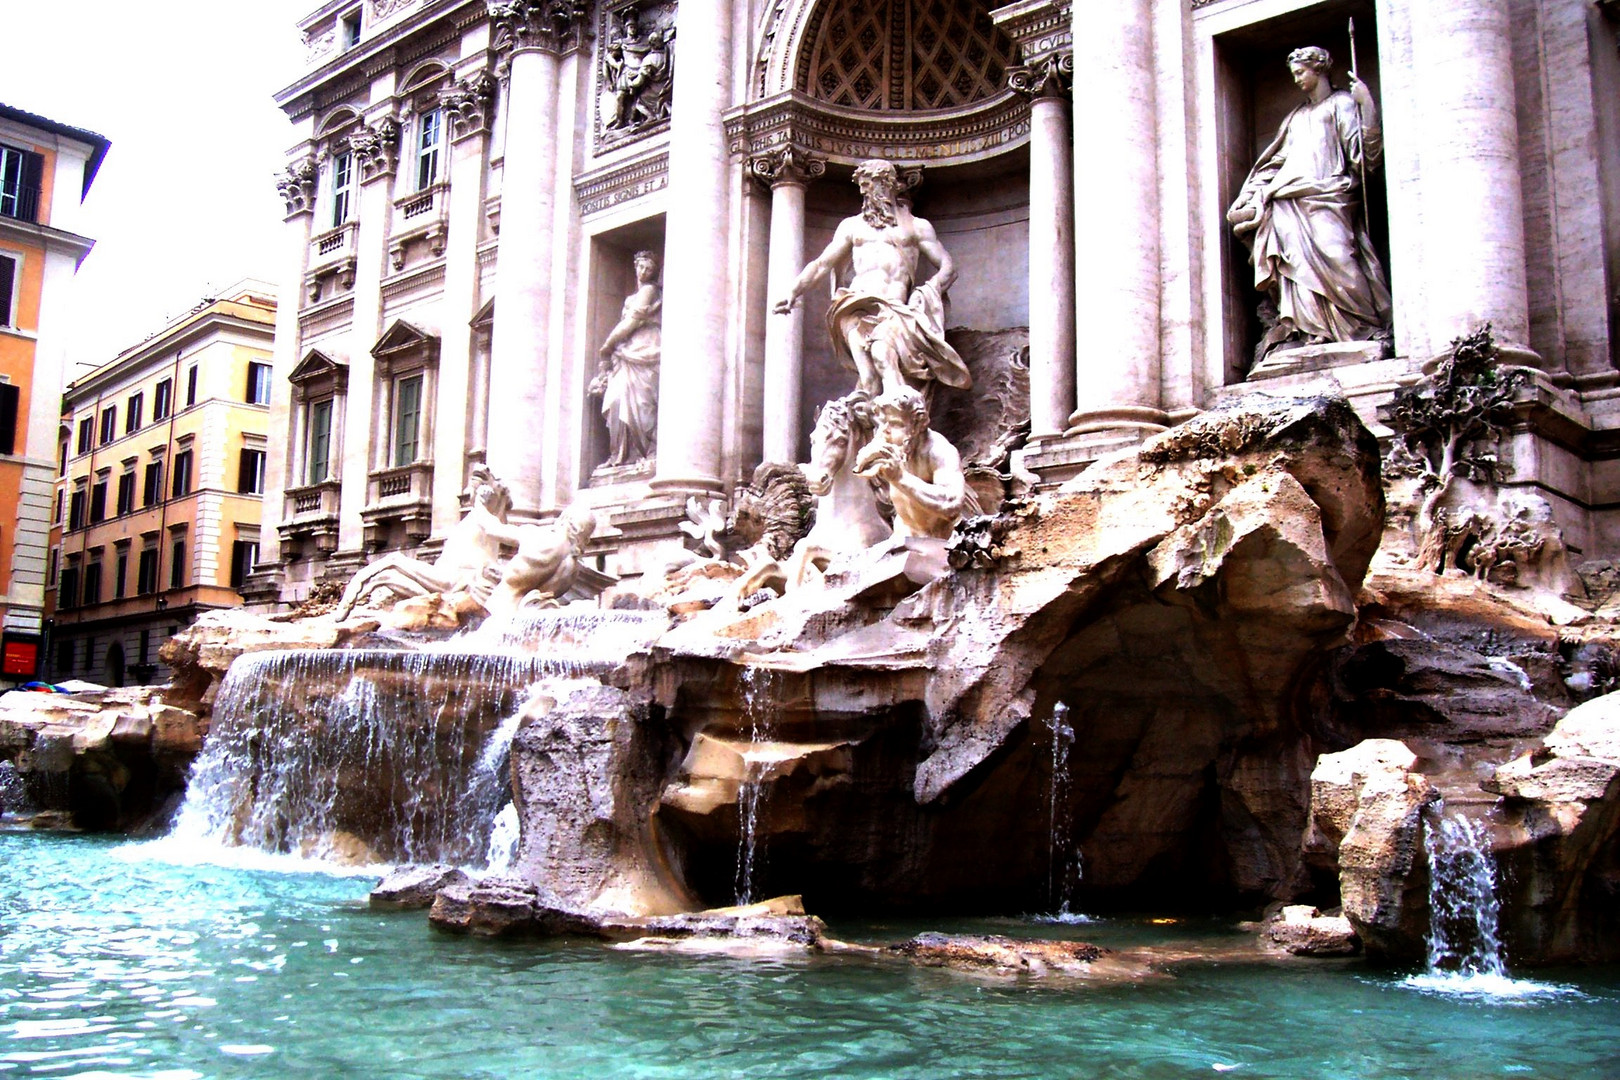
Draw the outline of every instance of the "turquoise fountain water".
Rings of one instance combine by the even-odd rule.
[[[523,1078],[942,1078],[1101,1077],[1151,1080],[1222,1075],[1310,1080],[1519,1077],[1571,1080],[1615,1076],[1620,1063],[1620,973],[1550,973],[1564,988],[1535,999],[1430,995],[1355,964],[1206,963],[1180,966],[1172,978],[1125,985],[1067,989],[997,983],[869,961],[823,958],[765,963],[617,952],[593,943],[485,941],[432,934],[417,913],[377,913],[363,906],[370,879],[172,863],[153,847],[13,832],[0,839],[0,1074],[160,1080],[255,1077]],[[1112,946],[1175,939],[1218,948],[1239,936],[1222,925],[1158,927],[1123,919],[1075,929],[1002,922],[960,924],[955,929],[1083,936]],[[892,941],[922,926],[834,926],[843,934]]]

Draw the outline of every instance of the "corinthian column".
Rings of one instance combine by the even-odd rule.
[[[1489,320],[1502,344],[1522,349],[1528,345],[1529,327],[1524,229],[1509,15],[1506,0],[1424,0],[1411,7],[1414,69],[1425,119],[1421,159],[1426,271],[1430,300],[1431,347],[1438,347]]]
[[[1163,429],[1168,421],[1161,407],[1159,200],[1152,0],[1111,0],[1107,3],[1075,5],[1072,18],[1075,82],[1074,140],[1086,164],[1075,169],[1076,231],[1077,409],[1069,420],[1071,432],[1122,430],[1146,433]]]
[[[1009,71],[1009,85],[1031,97],[1029,290],[1031,438],[1060,435],[1067,429],[1075,403],[1075,287],[1074,204],[1069,92],[1073,71],[1072,52],[1051,52],[1037,61]]]
[[[825,162],[787,146],[749,161],[749,172],[771,188],[771,211],[766,295],[773,300],[788,293],[805,260],[805,196],[808,183],[825,173]],[[793,462],[798,460],[803,362],[802,309],[797,305],[789,315],[769,315],[766,325],[763,383],[763,455],[766,462]]]
[[[728,359],[726,348],[729,253],[729,191],[734,180],[723,120],[731,89],[732,0],[682,0],[676,16],[681,52],[673,77],[665,242],[666,260],[655,489],[720,489],[724,390]]]
[[[489,430],[500,435],[490,440],[487,464],[509,485],[518,515],[532,515],[539,506],[543,468],[540,439],[534,435],[544,404],[549,331],[556,152],[559,129],[557,109],[559,59],[564,51],[578,46],[585,21],[580,9],[569,4],[531,0],[498,0],[489,4],[495,47],[508,55],[509,77],[501,203],[501,228],[497,262],[497,299],[491,349]]]

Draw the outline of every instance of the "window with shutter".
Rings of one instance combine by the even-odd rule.
[[[14,295],[17,278],[17,259],[10,256],[0,255],[0,326],[15,327],[13,316],[15,308]]]
[[[8,383],[0,383],[0,454],[10,455],[16,453],[18,442],[18,431],[20,390],[18,386]]]

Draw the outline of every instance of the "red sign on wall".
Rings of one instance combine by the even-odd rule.
[[[7,633],[0,640],[0,675],[31,678],[37,674],[41,638],[37,635]]]

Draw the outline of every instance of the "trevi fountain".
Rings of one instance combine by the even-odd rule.
[[[71,695],[7,694],[0,715],[0,848],[16,889],[0,911],[5,1033],[0,1071],[89,1077],[318,1076],[1357,1077],[1616,1076],[1620,1049],[1620,565],[1571,545],[1557,500],[1505,476],[1526,402],[1556,392],[1514,326],[1462,325],[1370,408],[1357,386],[1308,377],[1337,364],[1395,364],[1399,312],[1361,196],[1383,153],[1380,111],[1366,82],[1318,46],[1284,50],[1293,103],[1235,176],[1220,221],[1258,305],[1248,380],[1169,423],[1143,419],[1061,476],[1039,466],[1054,444],[1038,331],[970,330],[950,321],[950,290],[987,267],[957,253],[903,157],[851,160],[843,175],[858,196],[772,284],[761,326],[798,321],[838,375],[786,460],[766,460],[731,490],[677,490],[671,535],[616,563],[599,557],[620,520],[589,484],[553,514],[495,452],[470,462],[439,542],[383,547],[292,601],[207,614],[165,647],[169,684]],[[612,488],[678,457],[669,378],[685,254],[630,248],[578,389],[588,419],[602,421],[595,479]],[[601,139],[680,120],[684,70],[711,50],[653,8],[609,29]]]

